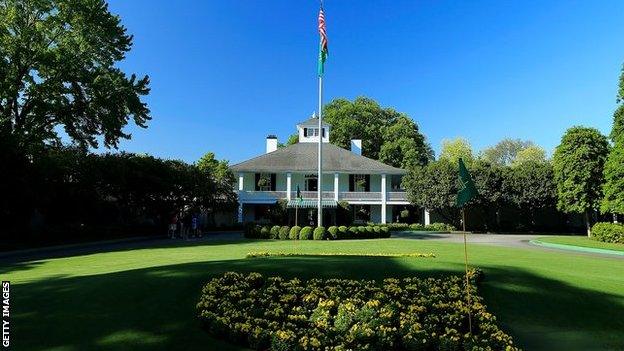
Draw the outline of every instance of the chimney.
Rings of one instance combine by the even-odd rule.
[[[362,155],[362,140],[360,139],[352,139],[351,142],[351,150],[354,154],[361,155]]]
[[[266,153],[269,153],[277,150],[278,145],[278,141],[276,136],[274,135],[268,135],[266,139]]]

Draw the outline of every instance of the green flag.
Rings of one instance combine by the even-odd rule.
[[[478,194],[477,190],[471,177],[462,159],[459,157],[459,178],[462,184],[462,188],[460,190],[457,195],[456,203],[458,207],[462,207]]]

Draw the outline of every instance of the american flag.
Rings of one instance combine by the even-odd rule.
[[[328,43],[326,29],[325,18],[324,13],[322,7],[319,12],[318,23],[318,28],[320,36],[321,46],[321,51],[323,51],[327,52],[328,50]]]

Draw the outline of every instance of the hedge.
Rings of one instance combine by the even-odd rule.
[[[338,239],[338,227],[336,226],[330,226],[327,231],[330,237],[330,239],[334,240]]]
[[[599,222],[593,225],[591,232],[592,239],[604,242],[611,243],[619,243],[624,244],[624,224],[619,223]]]
[[[289,238],[289,234],[290,228],[289,226],[281,226],[279,230],[279,234],[278,238],[282,240],[285,240]]]
[[[290,230],[289,235],[289,239],[292,240],[298,240],[299,238],[299,234],[301,230],[301,227],[299,226],[293,226]]]
[[[473,294],[470,306],[465,303],[463,276],[450,275],[444,278],[421,278],[385,279],[381,281],[337,279],[312,279],[304,282],[296,278],[289,280],[279,277],[265,277],[258,273],[245,274],[230,272],[213,279],[204,286],[196,308],[201,327],[213,337],[228,340],[244,347],[256,350],[399,350],[518,350],[510,336],[501,330],[494,316],[486,310],[481,296]],[[476,293],[479,273],[470,271],[470,289]],[[472,316],[472,335],[468,329],[468,310]]]
[[[306,226],[302,228],[299,235],[299,239],[302,240],[312,240],[313,236],[313,228],[309,226]]]
[[[279,237],[279,231],[281,227],[279,225],[275,225],[271,227],[270,232],[270,238],[273,239],[278,239]]]
[[[316,227],[313,232],[313,239],[316,240],[323,240],[325,239],[327,234],[326,231],[325,227]]]
[[[409,231],[407,230],[416,231],[427,231],[450,232],[457,230],[453,225],[445,223],[432,223],[425,226],[419,223],[407,224],[409,223],[392,223],[385,225],[392,231]]]

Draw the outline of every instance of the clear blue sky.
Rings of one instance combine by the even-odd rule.
[[[408,114],[416,121],[437,153],[442,139],[463,136],[469,140],[477,151],[506,137],[530,139],[552,152],[566,128],[575,125],[594,126],[606,134],[610,130],[618,76],[624,59],[624,1],[371,1],[325,0],[330,55],[326,67],[325,102],[337,97],[353,98],[363,95]],[[295,123],[308,117],[316,109],[317,93],[316,65],[318,45],[317,20],[318,2],[285,0],[261,1],[236,0],[198,1],[110,0],[111,11],[118,14],[134,38],[134,47],[121,66],[128,73],[149,74],[152,92],[146,100],[151,107],[153,119],[146,130],[131,127],[132,140],[122,142],[120,149],[193,162],[208,150],[234,163],[264,152],[266,135],[275,133],[282,142],[295,130]]]

